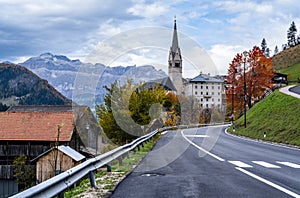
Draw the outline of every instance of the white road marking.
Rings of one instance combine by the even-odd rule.
[[[277,161],[277,163],[282,164],[286,166],[287,166],[294,168],[298,168],[296,169],[300,168],[300,165],[294,163],[288,162],[283,162]]]
[[[252,177],[266,184],[283,192],[291,196],[295,197],[300,198],[300,195],[295,193],[276,184],[263,178],[256,175],[250,172],[239,167],[236,167],[236,169],[251,177]]]
[[[254,163],[267,168],[282,168],[278,166],[277,165],[271,164],[267,162],[261,161],[251,161]]]
[[[208,151],[199,146],[190,140],[184,135],[183,130],[181,132],[182,137],[191,144],[200,150],[209,155],[220,161],[225,161],[224,159],[212,153],[211,153]]]
[[[236,166],[243,168],[250,168],[254,167],[252,166],[240,161],[227,161],[230,163],[235,165]]]
[[[185,135],[185,137],[193,137],[206,138],[210,136],[206,135]]]

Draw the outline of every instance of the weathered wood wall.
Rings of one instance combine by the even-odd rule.
[[[72,159],[72,158],[58,150],[55,149],[46,154],[38,159],[36,165],[36,172],[37,180],[38,182],[42,182],[54,176],[55,174],[54,168],[55,158],[55,152],[59,151],[58,152],[57,162],[57,166],[56,170],[60,172],[66,171],[67,170],[73,167],[78,164]]]
[[[5,156],[14,156],[12,157],[23,155],[35,157],[39,155],[44,152],[50,148],[50,143],[48,142],[35,142],[34,144],[30,142],[23,142],[21,141],[19,142],[1,141],[0,144],[0,157]]]

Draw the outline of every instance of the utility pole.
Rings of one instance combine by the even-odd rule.
[[[237,69],[235,67],[233,72],[232,87],[232,125],[234,122],[234,89],[235,75],[237,73]]]
[[[245,51],[243,52],[244,58],[244,62],[243,60],[244,66],[243,70],[244,68],[244,126],[246,129],[246,107],[247,99],[246,92],[247,94],[246,85],[246,74],[245,70],[246,70],[245,66],[246,62],[247,52]]]
[[[55,157],[54,161],[55,159],[54,164],[54,173],[56,176],[57,172],[56,174],[57,168],[58,152],[59,139],[62,126],[63,125],[58,125],[58,130],[57,137],[56,139],[54,153],[55,151],[54,156],[55,154],[54,158]]]

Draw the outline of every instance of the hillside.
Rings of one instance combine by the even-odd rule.
[[[297,45],[295,46],[282,51],[276,55],[272,57],[273,67],[275,70],[279,70],[280,69],[289,67],[295,64],[300,63],[300,55],[299,57],[300,51],[300,45]]]
[[[300,78],[300,62],[298,63],[293,65],[289,67],[278,70],[281,73],[288,74],[288,81],[291,82],[297,82],[298,78]]]
[[[11,64],[0,63],[0,103],[4,104],[8,106],[13,105],[70,105],[72,101],[65,97],[53,88],[47,81],[40,78],[36,75],[24,67]]]
[[[300,146],[300,124],[299,120],[300,114],[300,100],[296,98],[289,96],[279,92],[280,91],[276,91],[252,107],[247,113],[247,126],[246,130],[243,126],[243,117],[239,118],[236,122],[236,134],[245,136],[257,139],[264,139],[263,135],[265,131],[268,136],[264,140],[288,144],[296,145]]]

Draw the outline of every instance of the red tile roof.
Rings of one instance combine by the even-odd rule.
[[[34,141],[55,141],[57,137],[58,129],[58,125],[62,125],[60,134],[59,141],[70,141],[73,133],[74,125],[74,116],[72,112],[14,112],[0,112],[0,140],[11,140]]]

